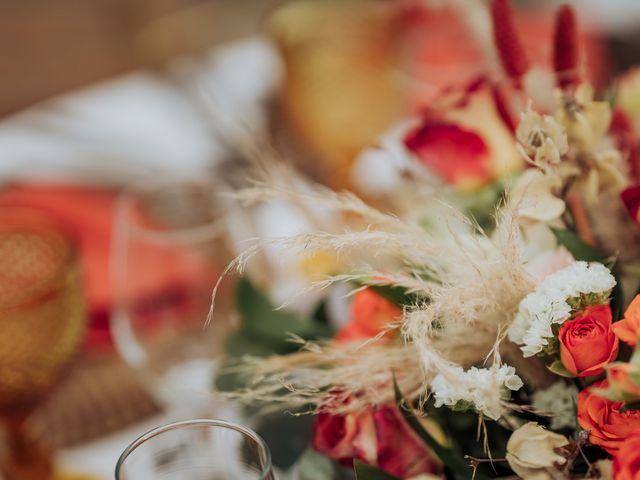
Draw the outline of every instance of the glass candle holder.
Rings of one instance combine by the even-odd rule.
[[[149,480],[153,479],[172,480],[275,480],[272,471],[270,451],[264,441],[254,432],[248,428],[221,420],[197,419],[178,422],[159,427],[144,434],[127,447],[118,460],[115,472],[115,480]]]

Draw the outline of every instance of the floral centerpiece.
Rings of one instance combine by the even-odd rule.
[[[313,420],[307,438],[319,457],[312,457],[314,478],[333,478],[341,465],[354,468],[358,479],[513,478],[536,479],[601,478],[640,479],[640,354],[635,351],[640,330],[640,297],[634,297],[638,287],[640,181],[634,103],[639,92],[634,75],[619,82],[619,92],[596,93],[581,74],[581,58],[573,9],[562,6],[555,21],[553,74],[544,75],[530,65],[517,33],[507,0],[491,1],[494,41],[506,78],[482,78],[461,89],[445,92],[419,117],[397,126],[355,163],[353,174],[377,197],[375,209],[351,194],[311,184],[297,189],[268,178],[236,194],[245,205],[275,198],[294,200],[340,217],[339,227],[259,240],[228,267],[241,271],[258,252],[275,247],[298,254],[318,267],[308,289],[326,290],[337,284],[349,284],[350,311],[347,322],[337,326],[328,321],[326,304],[311,314],[313,321],[303,321],[300,315],[274,307],[248,283],[240,289],[239,304],[247,336],[233,339],[235,348],[249,337],[263,350],[237,349],[243,358],[230,371],[245,378],[230,394],[252,405],[262,401]]]

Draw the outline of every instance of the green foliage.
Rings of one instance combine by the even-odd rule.
[[[296,350],[296,346],[287,341],[287,334],[293,334],[304,339],[329,338],[334,334],[333,330],[325,323],[284,310],[278,310],[271,302],[267,296],[253,285],[248,278],[243,278],[238,283],[236,290],[236,308],[241,318],[241,325],[239,332],[250,338],[258,339],[263,344],[270,346],[274,353],[284,354]]]
[[[639,410],[640,408],[640,402],[634,402],[632,403],[628,403],[621,407],[620,411],[623,412],[633,410]]]
[[[450,472],[453,477],[460,480],[474,478],[478,480],[484,480],[488,478],[480,471],[476,471],[474,476],[473,468],[464,460],[461,454],[452,447],[445,447],[435,440],[420,423],[407,403],[398,387],[397,383],[394,378],[394,384],[395,396],[398,407],[404,418],[412,429],[443,463]]]
[[[354,461],[354,467],[356,474],[357,480],[402,480],[389,474],[388,474],[377,468],[366,464],[358,460]]]
[[[264,356],[289,354],[298,350],[299,346],[289,341],[288,336],[294,335],[306,340],[333,337],[334,331],[327,323],[323,305],[319,306],[313,317],[309,318],[283,310],[277,310],[268,297],[246,278],[242,278],[237,284],[235,294],[236,309],[240,316],[240,324],[236,331],[227,337],[225,345],[227,359],[216,379],[216,388],[221,391],[231,391],[246,387],[246,380],[231,369],[226,368],[245,356]],[[264,438],[271,450],[274,465],[284,470],[296,463],[307,447],[311,434],[313,417],[309,415],[296,416],[291,414],[279,412],[259,415],[262,404],[256,404],[246,410],[247,414],[257,417],[256,431]]]
[[[608,256],[600,249],[587,244],[573,231],[551,227],[550,228],[558,243],[566,248],[573,256],[577,260],[592,262],[599,262],[604,264],[611,269],[612,273],[616,279],[616,284],[611,293],[611,300],[610,304],[614,321],[621,318],[624,306],[623,290],[621,285],[619,272],[614,268],[614,264]]]
[[[298,474],[299,480],[334,480],[336,476],[336,466],[332,460],[325,456],[310,448],[308,448],[300,457],[298,464]]]
[[[255,431],[265,440],[271,451],[273,465],[284,470],[288,469],[296,463],[307,448],[309,440],[312,435],[312,429],[313,417],[310,415],[294,415],[284,412],[276,412],[260,416]]]
[[[400,307],[407,306],[411,306],[419,302],[419,298],[415,294],[409,293],[404,288],[396,286],[369,286],[367,287],[384,297],[391,302]]]
[[[547,366],[548,369],[555,374],[563,377],[572,378],[574,377],[564,366],[560,360],[555,360],[552,364]]]
[[[576,233],[569,230],[550,227],[550,228],[558,243],[566,248],[573,256],[577,260],[581,260],[591,262],[597,262],[606,263],[608,257],[601,250],[585,243]]]

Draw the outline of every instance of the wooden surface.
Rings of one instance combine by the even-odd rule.
[[[133,69],[139,66],[159,64],[180,54],[192,54],[205,51],[213,45],[258,31],[265,16],[281,0],[1,0],[0,5],[0,117],[16,111],[53,95]]]

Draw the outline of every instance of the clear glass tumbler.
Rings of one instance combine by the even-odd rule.
[[[115,480],[275,480],[272,470],[270,452],[264,441],[254,432],[246,427],[219,420],[198,419],[178,422],[159,427],[144,434],[127,447],[118,460],[115,472]]]
[[[219,313],[211,325],[206,324],[213,288],[229,258],[225,245],[223,217],[217,199],[217,189],[213,183],[204,182],[147,182],[135,185],[125,191],[119,199],[116,209],[112,255],[112,285],[116,298],[111,324],[114,340],[121,355],[137,372],[155,398],[166,406],[183,408],[188,403],[206,402],[213,386],[216,358],[220,355],[222,342],[226,334],[228,309],[225,303],[230,297],[222,294],[217,305]],[[199,412],[189,411],[179,416],[211,415],[198,407]]]

